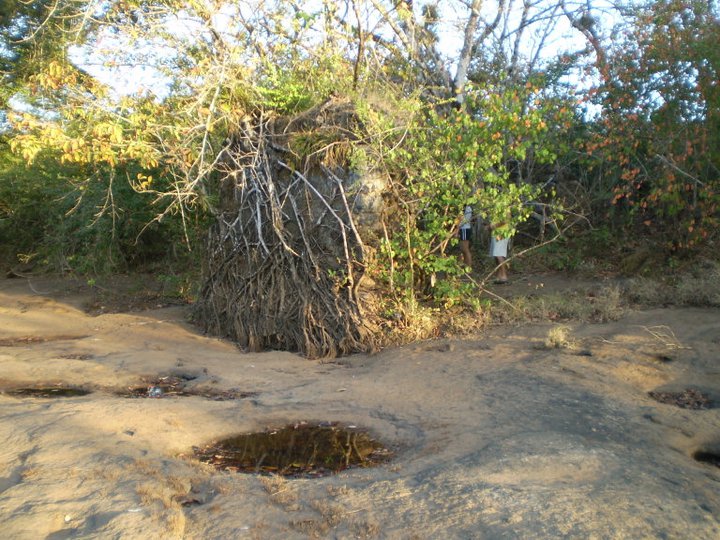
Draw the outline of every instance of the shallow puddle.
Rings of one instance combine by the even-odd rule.
[[[186,383],[196,378],[193,376],[167,376],[149,380],[145,385],[141,386],[130,387],[125,390],[116,392],[116,395],[128,398],[151,398],[158,399],[176,396],[183,397],[194,396],[219,401],[242,399],[257,396],[257,392],[244,392],[236,389],[224,390],[219,390],[205,387],[197,388],[186,388]]]
[[[274,474],[295,478],[308,478],[326,476],[353,467],[371,467],[387,461],[391,455],[390,451],[364,431],[353,427],[343,427],[332,424],[313,425],[309,424],[296,424],[272,431],[237,435],[194,451],[200,461],[211,464],[221,469],[254,474]]]
[[[704,451],[698,451],[693,454],[693,457],[696,461],[713,465],[720,468],[720,453],[716,452]]]
[[[91,391],[85,389],[69,387],[29,387],[27,388],[22,388],[7,390],[4,393],[11,396],[18,397],[54,398],[73,397],[85,396],[91,393]]]
[[[689,388],[681,392],[662,392],[652,391],[648,393],[649,396],[661,403],[674,405],[683,408],[696,410],[712,408],[713,404],[709,397],[696,389]]]
[[[0,339],[0,347],[16,347],[46,343],[46,342],[80,340],[89,336],[75,335],[59,335],[57,336],[47,336],[43,337],[35,336],[25,336],[10,338]]]

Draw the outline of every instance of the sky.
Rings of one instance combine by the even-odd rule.
[[[72,61],[109,86],[116,97],[146,91],[161,99],[168,94],[168,80],[152,64],[173,59],[177,52],[161,44],[159,40],[132,45],[128,39],[113,32],[108,31],[99,37],[95,46],[72,46],[69,51]],[[550,57],[560,52],[580,50],[587,45],[584,39],[570,24],[565,16],[557,15],[527,29],[523,37],[522,55],[533,56],[543,31],[550,31],[541,57]],[[462,28],[467,18],[467,10],[462,10],[462,0],[446,0],[438,2],[440,19],[436,28],[439,39],[439,50],[447,59],[451,74],[455,75],[456,63],[462,44]],[[263,1],[237,1],[229,4],[213,18],[214,27],[221,32],[233,27],[238,7],[250,16]],[[200,32],[200,26],[182,13],[166,20],[165,29],[180,39],[187,39]],[[507,0],[511,15],[506,19],[510,29],[520,23],[521,0]],[[483,16],[488,21],[493,19],[497,9],[497,0],[483,1]],[[107,64],[108,53],[114,50],[129,54],[126,60],[113,66]],[[372,28],[377,17],[367,13],[363,18],[365,28]],[[594,13],[603,13],[602,9],[611,5],[605,0],[599,0],[593,3],[599,7]],[[309,10],[321,3],[320,0],[309,0],[302,5]],[[603,26],[607,29],[612,23],[607,14],[603,17]],[[416,17],[420,17],[421,2],[415,2]],[[546,1],[534,0],[539,9]],[[572,1],[566,4],[572,9]],[[499,28],[503,27],[504,22],[500,22]],[[579,78],[576,83],[581,84]]]

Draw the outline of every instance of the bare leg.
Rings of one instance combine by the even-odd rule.
[[[470,249],[470,240],[460,240],[459,244],[462,253],[463,263],[467,266],[472,266],[472,255]]]
[[[508,281],[507,265],[505,263],[507,257],[495,257],[496,262],[498,266],[497,277],[497,281]]]

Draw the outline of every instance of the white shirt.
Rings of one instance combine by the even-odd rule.
[[[471,222],[473,214],[471,206],[467,205],[464,210],[464,217],[460,229],[471,229]]]

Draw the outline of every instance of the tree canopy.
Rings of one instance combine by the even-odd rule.
[[[335,96],[351,98],[365,118],[349,160],[370,161],[393,176],[412,217],[404,248],[387,246],[402,268],[434,272],[445,267],[444,248],[453,241],[450,231],[466,199],[490,217],[515,207],[505,232],[510,233],[531,211],[527,203],[576,182],[587,197],[569,201],[593,221],[611,220],[663,235],[670,250],[695,246],[711,237],[718,218],[718,4],[699,0],[645,0],[623,5],[555,0],[522,0],[427,2],[371,0],[319,1],[232,0],[17,0],[4,3],[0,16],[0,64],[4,84],[0,106],[8,111],[13,130],[9,144],[28,163],[50,160],[75,170],[71,182],[75,201],[92,191],[106,194],[96,213],[112,213],[120,201],[112,196],[120,181],[143,198],[154,220],[179,219],[187,224],[197,212],[214,212],[217,205],[217,164],[234,133],[256,119],[299,114]],[[310,135],[296,140],[292,151],[305,158],[333,143]]]

